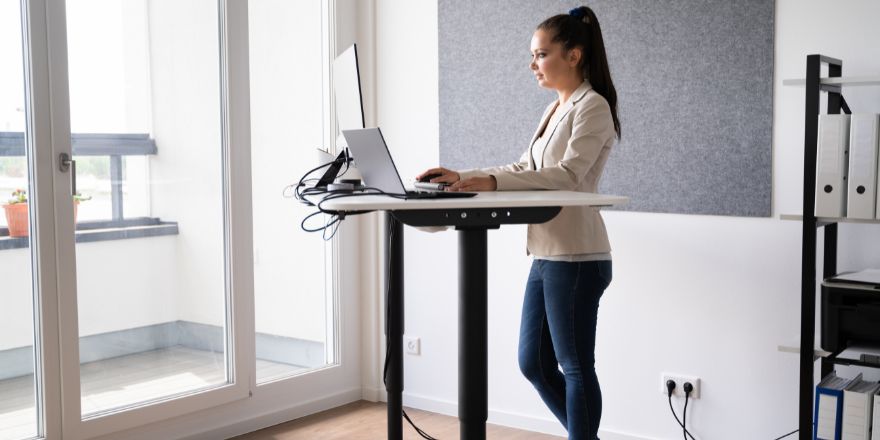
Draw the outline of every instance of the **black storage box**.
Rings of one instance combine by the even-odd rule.
[[[865,284],[848,284],[843,282],[826,280],[821,286],[821,323],[820,344],[822,349],[836,354],[850,346],[859,344],[880,345],[880,286]]]

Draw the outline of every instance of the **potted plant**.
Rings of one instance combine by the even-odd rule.
[[[12,194],[13,197],[3,206],[5,213],[10,237],[24,237],[28,235],[28,200],[26,191],[22,189],[17,189]],[[79,203],[91,199],[91,197],[77,193],[73,196],[74,210],[74,222],[76,222]]]
[[[13,198],[9,199],[7,204],[3,205],[7,221],[10,237],[23,237],[28,235],[28,208],[26,191],[22,189],[16,189],[12,194]]]
[[[83,196],[80,192],[76,192],[73,197],[74,205],[74,223],[76,224],[77,219],[78,207],[80,203],[81,202],[86,201],[91,199],[91,196]]]

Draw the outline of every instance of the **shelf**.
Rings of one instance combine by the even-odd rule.
[[[880,86],[880,76],[867,76],[863,77],[844,77],[820,78],[820,83],[823,85],[838,86]],[[782,81],[784,86],[806,86],[806,79],[786,79]]]
[[[179,227],[177,222],[164,222],[154,218],[142,218],[138,219],[120,221],[116,223],[103,221],[85,222],[78,224],[75,233],[75,243],[87,243],[103,241],[151,237],[173,235],[179,235]],[[30,244],[29,237],[10,237],[6,235],[0,235],[0,250],[19,249],[28,248]]]
[[[842,281],[830,281],[826,280],[821,283],[822,286],[831,288],[840,289],[855,290],[872,292],[876,292],[880,291],[880,286],[873,285],[869,284],[859,283],[854,283]]]
[[[838,365],[853,366],[857,366],[880,369],[880,350],[874,347],[857,347],[853,346],[836,355],[830,357],[830,361],[834,364]],[[858,355],[858,359],[854,358]]]
[[[817,217],[816,219],[818,223],[824,224],[843,223],[877,224],[880,224],[880,219],[874,219],[868,220],[848,218]],[[803,221],[803,216],[799,214],[784,214],[780,215],[780,220]]]
[[[778,351],[788,353],[800,354],[800,347],[796,345],[787,346],[785,345],[778,345]],[[834,353],[818,348],[815,348],[813,354],[814,361],[820,358],[825,358],[830,356]]]

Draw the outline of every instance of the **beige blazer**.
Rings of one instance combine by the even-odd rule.
[[[547,108],[527,150],[517,162],[504,166],[463,171],[459,173],[462,179],[491,175],[496,178],[498,190],[568,190],[594,193],[598,192],[598,183],[616,137],[609,105],[605,99],[590,87],[589,81],[585,81],[559,110],[554,126],[548,124],[558,101],[554,101]],[[545,223],[528,226],[527,252],[537,256],[551,256],[596,253],[609,253],[611,249],[606,229],[598,208],[590,207],[564,207],[555,218]],[[542,133],[549,138],[543,154],[543,162],[538,169],[533,159],[532,149]]]

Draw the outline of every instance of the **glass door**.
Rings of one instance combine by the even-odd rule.
[[[237,76],[233,61],[247,50],[235,52],[235,29],[246,25],[246,2],[207,0],[48,0],[49,52],[67,53],[66,63],[55,64],[50,74],[53,88],[70,101],[54,103],[53,122],[57,132],[54,154],[73,158],[56,183],[56,208],[71,218],[57,226],[61,320],[61,362],[65,437],[90,438],[247,397],[252,373],[245,360],[250,349],[236,344],[247,327],[237,318],[248,311],[246,283],[251,266],[233,260],[239,241],[249,242],[249,227],[236,220],[241,210],[232,194],[237,174],[232,154],[250,149],[238,126],[247,126],[247,114],[231,110],[239,95],[247,96],[247,82]]]
[[[227,270],[225,254],[224,188],[220,68],[219,9],[216,0],[164,1],[66,0],[71,140],[76,167],[74,210],[77,215],[76,271],[78,307],[81,413],[86,418],[229,384],[227,321]]]

